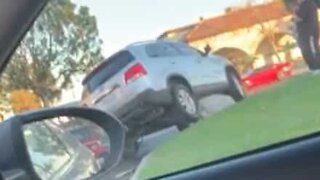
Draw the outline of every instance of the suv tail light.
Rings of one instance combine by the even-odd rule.
[[[127,84],[136,80],[146,75],[147,73],[145,69],[142,64],[138,63],[136,63],[127,70],[124,75],[124,79],[126,84]]]

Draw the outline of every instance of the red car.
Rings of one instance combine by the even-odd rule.
[[[84,126],[86,127],[77,128],[70,131],[70,133],[76,136],[83,145],[84,145],[90,150],[94,153],[95,157],[101,157],[105,155],[109,151],[107,145],[108,144],[107,140],[102,139],[100,135],[89,127]]]
[[[100,157],[104,155],[104,154],[108,152],[108,150],[106,146],[102,144],[98,137],[97,137],[91,136],[93,137],[89,137],[81,140],[81,143],[87,147],[93,152],[96,157]]]
[[[270,85],[280,81],[289,77],[292,75],[292,63],[288,62],[284,62],[286,63],[279,63],[271,65],[268,65],[258,69],[254,70],[254,71],[249,73],[242,78],[242,82],[245,88],[248,92],[255,90],[258,88]]]

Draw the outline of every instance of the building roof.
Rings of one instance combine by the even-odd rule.
[[[252,6],[237,10],[232,11],[225,14],[204,20],[198,23],[183,27],[167,31],[165,35],[170,38],[170,34],[175,34],[177,38],[172,39],[178,40],[182,40],[188,42],[190,42],[198,40],[223,33],[237,30],[243,28],[252,26],[256,24],[272,20],[281,18],[289,15],[282,3],[278,1],[270,3]],[[178,36],[180,33],[185,35],[182,37]]]
[[[192,24],[190,25],[189,25],[182,27],[174,29],[172,29],[168,31],[167,31],[161,35],[160,35],[159,39],[166,39],[166,37],[169,37],[170,40],[174,40],[183,41],[187,38],[185,37],[199,24]]]

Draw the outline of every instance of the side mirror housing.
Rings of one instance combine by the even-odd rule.
[[[0,153],[0,175],[5,179],[15,178],[28,179],[46,179],[48,175],[52,178],[85,178],[99,177],[99,175],[105,174],[121,160],[124,146],[125,132],[124,127],[118,119],[99,110],[76,107],[65,108],[64,106],[59,108],[46,109],[18,115],[0,124],[0,140],[1,144]],[[65,148],[59,148],[56,142],[62,143]],[[56,157],[58,163],[52,164]],[[54,173],[50,174],[48,168]],[[64,171],[58,172],[62,167]],[[93,135],[88,135],[89,130]],[[94,147],[88,144],[90,144],[95,143]],[[63,155],[64,151],[68,155]]]
[[[205,50],[204,56],[207,56],[211,53],[212,49],[210,45],[207,45],[204,50]]]

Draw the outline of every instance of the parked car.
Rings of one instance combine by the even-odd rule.
[[[249,73],[242,78],[242,82],[244,86],[247,91],[253,91],[258,89],[259,88],[267,86],[283,80],[291,76],[292,76],[292,69],[293,65],[289,62],[284,62],[286,63],[279,63],[271,65],[268,65],[261,68],[259,68]]]
[[[84,89],[82,99],[82,104],[89,107],[97,108],[115,115],[127,124],[141,125],[153,121],[158,114],[168,114],[162,112],[174,112],[179,114],[183,118],[176,118],[178,122],[171,122],[182,126],[199,117],[199,113],[198,100],[203,97],[214,94],[226,94],[230,95],[237,101],[242,100],[245,96],[238,73],[228,60],[221,57],[200,52],[183,43],[159,40],[132,44],[113,55],[96,67],[92,72],[87,75],[83,81]]]
[[[60,117],[62,118],[56,118],[56,122],[57,126],[62,129],[75,138],[79,142],[86,147],[94,154],[95,158],[99,159],[104,157],[108,154],[110,153],[110,141],[108,136],[104,133],[102,129],[91,123],[80,118],[68,118],[66,121],[64,117]],[[60,106],[61,108],[76,107],[80,104],[77,102],[73,102]]]
[[[69,130],[70,134],[74,135],[79,141],[80,142],[93,152],[96,158],[103,157],[109,150],[107,146],[108,143],[109,145],[109,142],[102,142],[102,139],[103,137],[91,127],[87,126],[83,126],[81,127],[77,127]]]

